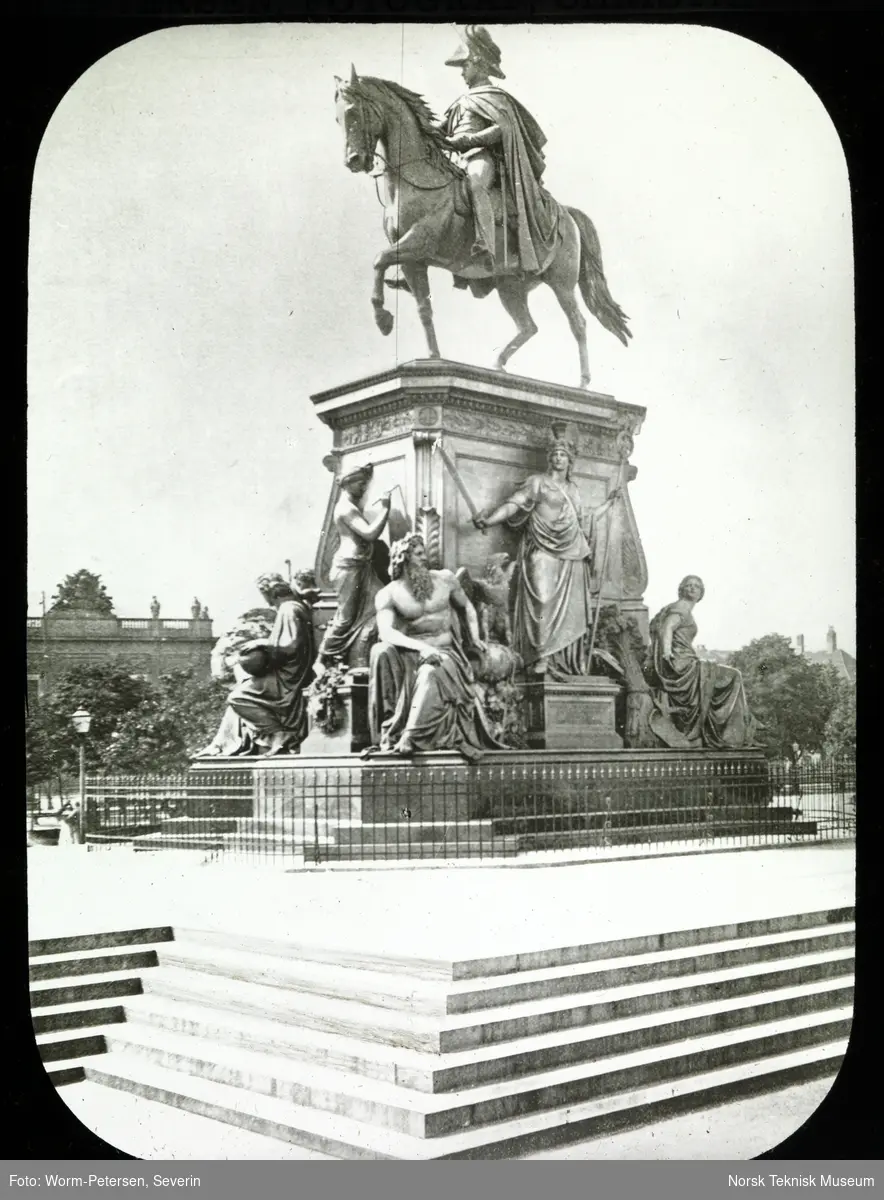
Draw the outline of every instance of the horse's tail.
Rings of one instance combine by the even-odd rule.
[[[579,285],[585,305],[602,326],[611,332],[626,346],[632,334],[627,325],[628,318],[611,296],[604,273],[599,238],[592,221],[578,209],[568,207],[567,211],[574,220],[579,230],[581,247]]]

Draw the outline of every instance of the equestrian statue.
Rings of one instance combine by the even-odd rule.
[[[561,205],[542,187],[545,137],[537,122],[518,101],[490,80],[504,79],[500,51],[483,26],[466,26],[461,45],[445,64],[460,67],[468,90],[437,120],[421,97],[397,83],[351,73],[349,83],[336,77],[336,118],[344,133],[346,167],[353,172],[374,173],[376,158],[385,184],[384,229],[390,245],[375,257],[372,301],[377,325],[385,336],[393,329],[393,316],[385,306],[384,285],[387,271],[399,269],[387,286],[403,288],[414,295],[431,359],[440,357],[434,326],[428,278],[430,265],[451,271],[456,287],[467,288],[480,299],[495,289],[518,331],[495,355],[493,365],[502,371],[513,354],[538,331],[528,308],[528,293],[541,282],[550,286],[565,314],[579,349],[581,387],[590,386],[585,320],[575,295],[578,285],[587,309],[626,346],[631,335],[625,314],[612,298],[604,275],[599,239],[592,221],[582,211]]]

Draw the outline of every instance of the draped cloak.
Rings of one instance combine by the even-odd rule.
[[[502,133],[501,143],[487,149],[498,161],[498,175],[503,194],[504,211],[513,213],[521,270],[531,274],[540,274],[547,268],[555,250],[558,232],[559,205],[540,184],[546,164],[542,148],[547,140],[535,119],[520,103],[502,89],[492,85],[481,85],[464,94],[447,111],[445,115],[449,137],[458,132],[477,132],[491,125],[498,125]],[[466,151],[467,157],[476,151]]]
[[[451,645],[438,648],[443,660],[439,664],[421,663],[419,652],[386,643],[375,644],[371,652],[369,711],[372,742],[385,751],[393,750],[401,737],[407,735],[415,751],[456,750],[469,760],[479,759],[485,750],[506,748],[492,733],[478,693],[473,672],[455,627],[452,631],[454,639]]]
[[[523,529],[515,575],[515,597],[513,619],[514,648],[528,666],[542,658],[548,659],[548,670],[563,677],[587,673],[585,658],[585,637],[591,626],[590,592],[591,588],[591,545],[580,523],[580,497],[575,485],[567,483],[559,489],[566,498],[560,514],[550,522],[537,512],[537,502],[543,476],[533,476],[511,499],[520,505],[521,511],[508,520],[509,525]]]
[[[663,744],[676,749],[737,749],[753,745],[756,724],[748,709],[741,674],[736,668],[700,659],[692,645],[698,628],[691,614],[683,609],[680,602],[674,602],[660,611],[650,624],[650,642],[646,675],[652,688],[651,697],[654,707],[649,717],[650,728]],[[663,658],[663,627],[667,617],[674,614],[680,618],[672,633],[671,664]]]
[[[344,555],[339,551],[332,560],[329,578],[337,594],[337,608],[320,646],[320,655],[328,660],[339,659],[351,665],[360,665],[358,649],[370,640],[376,630],[375,597],[383,585],[375,570],[373,554],[375,543],[362,538],[350,531],[349,536],[357,544],[358,552]]]
[[[279,606],[273,629],[268,640],[272,653],[272,667],[264,676],[244,678],[232,691],[228,700],[229,709],[240,722],[241,747],[237,749],[229,746],[222,753],[248,753],[254,745],[259,749],[277,733],[285,734],[283,751],[295,752],[308,733],[307,704],[303,691],[312,682],[315,657],[315,641],[310,607],[299,599],[283,601]],[[231,735],[234,729],[232,719],[226,718]]]

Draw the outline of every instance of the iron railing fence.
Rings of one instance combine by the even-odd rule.
[[[293,767],[262,766],[256,770],[210,768],[172,777],[88,776],[84,833],[93,846],[129,842],[139,850],[195,849],[209,856],[306,865],[411,859],[483,858],[576,851],[592,856],[776,845],[850,838],[855,835],[856,793],[855,762],[848,759],[810,761],[797,766],[746,758],[630,755],[621,762],[522,754],[469,766],[457,760],[442,765],[400,762],[383,757],[355,765],[307,763]]]

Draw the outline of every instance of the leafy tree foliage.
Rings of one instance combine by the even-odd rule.
[[[91,771],[103,769],[105,751],[120,720],[126,713],[143,705],[151,693],[152,686],[146,677],[138,673],[130,660],[110,660],[104,663],[94,663],[72,666],[55,677],[50,689],[29,712],[27,723],[27,767],[29,784],[56,782],[60,777],[78,770],[79,740],[71,721],[72,713],[83,705],[92,715],[90,732],[86,740],[86,767]]]
[[[837,698],[839,685],[837,674],[829,664],[814,664],[795,652],[788,639],[778,634],[771,634],[755,640],[730,656],[729,663],[741,670],[749,706],[759,723],[758,738],[771,757],[787,758],[796,761],[803,753],[821,751],[824,746],[826,727]]]
[[[177,773],[186,770],[192,756],[212,740],[224,713],[231,684],[198,677],[193,670],[181,670],[163,676],[149,698],[140,706],[127,712],[118,723],[104,757],[105,766],[112,774]]]
[[[58,585],[58,589],[52,598],[51,611],[93,611],[108,615],[113,613],[113,602],[99,576],[85,569],[69,575]]]
[[[856,750],[856,694],[854,685],[842,680],[839,686],[837,697],[826,725],[824,740],[824,748],[827,754],[837,757],[854,754]]]
[[[223,714],[230,685],[200,678],[191,670],[178,671],[162,677],[158,685],[136,671],[130,660],[112,660],[105,663],[72,666],[54,680],[50,690],[29,713],[27,723],[27,776],[29,785],[55,785],[78,770],[79,740],[70,717],[82,704],[93,717],[86,743],[86,764],[88,772],[141,773],[173,773],[187,768],[191,754],[210,742]]]

